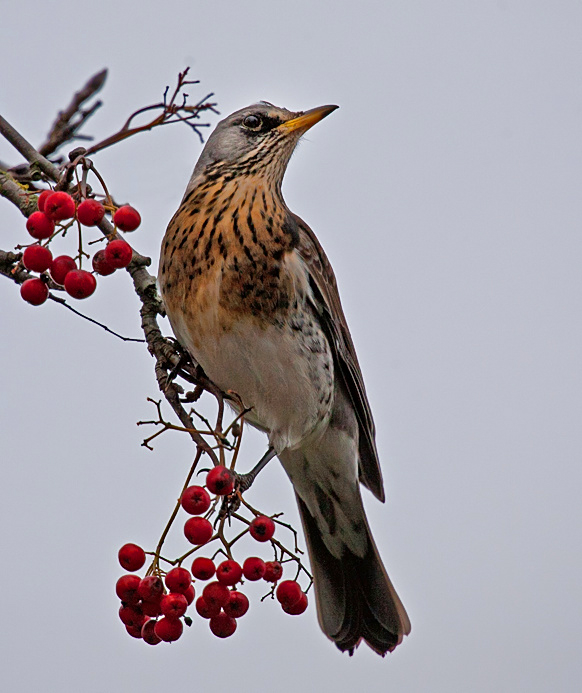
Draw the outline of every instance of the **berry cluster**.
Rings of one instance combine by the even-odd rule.
[[[38,209],[27,218],[26,226],[28,233],[38,242],[25,248],[22,260],[24,267],[31,272],[40,273],[39,277],[27,279],[21,286],[21,297],[32,305],[39,306],[47,300],[49,293],[48,283],[50,278],[54,283],[64,287],[65,291],[74,298],[83,299],[93,295],[97,284],[95,275],[107,276],[115,271],[128,266],[131,261],[133,252],[131,247],[124,239],[111,239],[105,248],[97,251],[92,258],[93,272],[83,270],[74,258],[68,255],[54,257],[48,246],[59,233],[65,234],[68,228],[76,221],[79,227],[96,227],[113,208],[105,206],[95,199],[87,198],[76,201],[68,192],[45,190],[38,196]],[[127,232],[137,229],[141,222],[140,214],[132,206],[126,205],[116,209],[113,214],[113,222],[118,229]],[[84,254],[80,247],[77,259],[79,264]]]
[[[135,574],[125,574],[117,581],[116,592],[122,603],[118,613],[129,634],[152,645],[175,641],[182,635],[184,623],[191,624],[187,611],[192,602],[197,615],[208,621],[211,632],[217,637],[226,638],[236,632],[238,619],[245,615],[249,608],[249,597],[238,588],[246,581],[253,582],[262,580],[272,584],[269,594],[276,596],[284,612],[291,615],[299,615],[306,610],[308,602],[306,594],[296,580],[280,581],[283,574],[282,560],[267,561],[255,556],[246,557],[242,565],[230,556],[217,564],[216,557],[222,550],[217,551],[213,557],[195,556],[190,571],[181,565],[185,558],[217,537],[208,516],[212,516],[217,501],[236,492],[234,474],[224,466],[216,466],[208,472],[205,487],[195,485],[187,487],[181,495],[180,504],[183,510],[191,516],[184,524],[185,538],[196,547],[176,562],[180,564],[164,574],[159,565],[159,557],[156,553],[153,563],[145,577],[141,579]],[[245,530],[257,541],[263,543],[273,541],[275,523],[273,519],[264,515],[256,514]],[[133,573],[145,565],[146,555],[142,548],[134,544],[127,544],[119,550],[119,561],[123,568]],[[196,600],[195,581],[206,582]],[[210,493],[215,496],[214,505]]]

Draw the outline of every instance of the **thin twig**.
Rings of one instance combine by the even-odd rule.
[[[103,86],[106,80],[108,72],[105,68],[90,78],[80,91],[75,93],[69,105],[59,113],[44,144],[40,146],[38,150],[41,155],[47,157],[52,154],[66,142],[82,138],[76,133],[95,112],[103,104],[99,100],[86,110],[81,109],[82,105],[99,91]],[[77,115],[78,119],[73,120]]]

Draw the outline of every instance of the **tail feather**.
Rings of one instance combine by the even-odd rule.
[[[367,529],[368,550],[363,557],[358,557],[346,548],[341,559],[333,556],[326,546],[315,521],[302,500],[297,496],[298,504],[314,578],[314,586],[319,623],[324,633],[335,642],[338,648],[351,654],[363,639],[374,650],[383,656],[392,651],[402,642],[403,636],[410,633],[410,622],[403,606],[384,568],[369,529]]]

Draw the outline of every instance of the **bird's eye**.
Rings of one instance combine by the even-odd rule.
[[[245,117],[243,121],[243,126],[251,130],[257,130],[262,126],[262,121],[260,117],[256,115],[250,115]]]

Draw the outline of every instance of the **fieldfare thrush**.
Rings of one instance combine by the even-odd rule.
[[[267,434],[270,446],[260,466],[276,454],[294,486],[306,539],[314,580],[318,619],[323,632],[343,651],[353,652],[362,639],[381,656],[394,649],[410,631],[410,621],[381,561],[365,515],[359,484],[365,485],[381,502],[385,497],[375,441],[375,428],[355,350],[341,305],[333,270],[313,231],[287,207],[280,190],[287,164],[302,134],[337,108],[329,105],[297,113],[262,102],[235,112],[218,124],[201,153],[183,199],[166,232],[161,249],[159,283],[170,322],[177,339],[221,389],[235,391],[250,410],[244,419]]]

